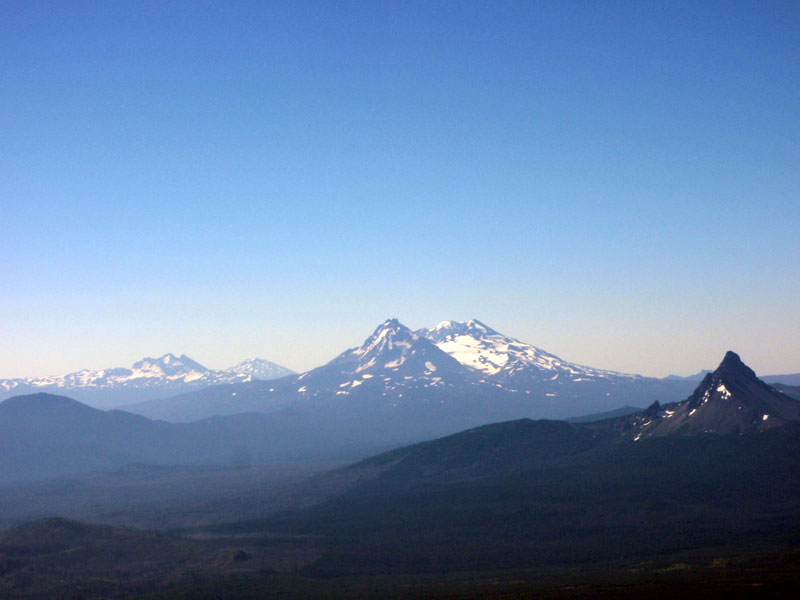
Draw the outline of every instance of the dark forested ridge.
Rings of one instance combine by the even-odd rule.
[[[582,590],[598,594],[606,584],[616,593],[663,589],[659,585],[701,583],[700,590],[747,590],[754,581],[775,592],[790,580],[791,567],[800,565],[792,550],[800,541],[800,423],[745,435],[669,436],[619,442],[559,422],[518,421],[491,426],[383,455],[344,469],[356,473],[346,491],[312,507],[260,520],[183,531],[181,535],[153,539],[108,528],[72,537],[48,532],[64,525],[47,520],[0,535],[3,570],[0,582],[9,597],[29,589],[84,589],[89,597],[176,594],[181,590],[192,597],[266,597],[349,597],[361,591],[405,597],[423,597],[483,590],[571,597],[562,588],[580,581]],[[123,541],[151,556],[170,558],[158,566],[115,548]],[[742,564],[754,579],[740,581]],[[98,578],[117,583],[95,589]],[[80,560],[81,567],[71,571],[72,560]],[[717,587],[706,587],[716,577]]]

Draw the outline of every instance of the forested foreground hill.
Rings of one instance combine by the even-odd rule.
[[[800,541],[800,426],[793,424],[782,428],[745,436],[669,437],[580,448],[582,433],[567,437],[550,452],[550,460],[516,460],[517,468],[498,469],[470,458],[457,449],[435,449],[440,456],[434,463],[419,460],[422,454],[435,452],[429,447],[388,466],[382,474],[344,495],[309,510],[283,516],[265,526],[325,537],[326,556],[309,568],[320,574],[459,571],[590,563],[599,560],[626,560],[720,547],[751,548],[778,543],[793,544]],[[519,453],[520,443],[499,450],[508,456]]]
[[[2,597],[72,597],[155,597],[228,598],[373,597],[565,597],[655,597],[661,594],[680,597],[775,597],[800,582],[800,425],[794,424],[746,435],[661,437],[619,443],[589,436],[578,427],[556,422],[519,421],[482,428],[384,455],[346,469],[354,483],[346,493],[311,508],[284,513],[273,518],[158,535],[48,520],[0,533],[0,588]],[[489,455],[502,457],[509,467],[499,470]]]

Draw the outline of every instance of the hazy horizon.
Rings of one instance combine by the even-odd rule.
[[[170,354],[179,357],[184,354],[208,368],[216,370],[223,370],[234,366],[239,363],[252,359],[258,358],[267,360],[301,373],[325,364],[339,354],[347,349],[361,345],[363,339],[357,343],[352,343],[346,346],[342,347],[340,351],[319,363],[302,369],[295,369],[273,358],[257,355],[252,355],[244,356],[231,362],[223,364],[218,361],[214,361],[198,360],[197,357],[182,351],[167,350],[163,352],[144,354],[131,359],[124,363],[100,366],[88,366],[80,367],[99,371],[105,369],[117,367],[130,367],[133,363],[145,358],[158,358]],[[693,371],[687,372],[680,372],[672,371],[662,374],[641,373],[627,372],[631,374],[636,374],[653,377],[664,377],[668,375],[677,375],[684,376],[693,375],[703,370],[713,370],[722,359],[725,351],[723,351],[720,355],[718,360],[712,364],[698,368]],[[757,375],[762,376],[784,374],[789,374],[789,371],[778,372],[776,371],[765,372],[756,370]],[[53,376],[59,376],[66,375],[67,371],[60,373],[42,373],[34,375],[28,375],[22,377]],[[599,368],[605,368],[597,365],[585,364],[584,366]],[[571,360],[567,357],[560,356],[558,357],[571,362],[578,362]],[[425,325],[424,327],[433,327],[440,322]],[[501,331],[499,332],[510,337],[516,337],[506,332]],[[0,379],[11,379],[15,377],[4,377],[0,376]],[[422,327],[411,327],[413,331]],[[491,327],[491,324],[483,323],[485,324]],[[547,351],[547,348],[540,348]],[[363,338],[366,339],[368,334]],[[469,320],[465,319],[461,322]]]
[[[210,368],[224,368],[254,355],[303,372],[362,342],[381,321],[394,316],[412,329],[477,318],[499,331],[581,365],[659,377],[715,368],[727,350],[734,350],[760,375],[800,372],[800,143],[800,6],[796,3],[348,3],[36,3],[11,1],[0,4],[0,91],[3,162],[0,166],[1,339],[0,378],[59,375],[79,370],[126,366],[143,357],[184,353]]]

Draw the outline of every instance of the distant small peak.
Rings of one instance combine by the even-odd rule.
[[[181,370],[191,370],[201,372],[205,372],[209,370],[192,359],[185,354],[182,354],[178,357],[172,353],[167,353],[156,358],[148,356],[133,364],[132,369],[166,369],[172,372],[178,372]]]

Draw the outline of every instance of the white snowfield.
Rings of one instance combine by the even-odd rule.
[[[534,346],[501,334],[477,320],[470,320],[464,323],[445,321],[430,329],[424,329],[417,332],[432,341],[438,348],[447,353],[464,365],[482,372],[489,376],[495,376],[499,374],[512,374],[526,370],[533,370],[552,373],[551,380],[560,374],[576,381],[591,378],[636,378],[640,376],[596,369],[565,361]]]

